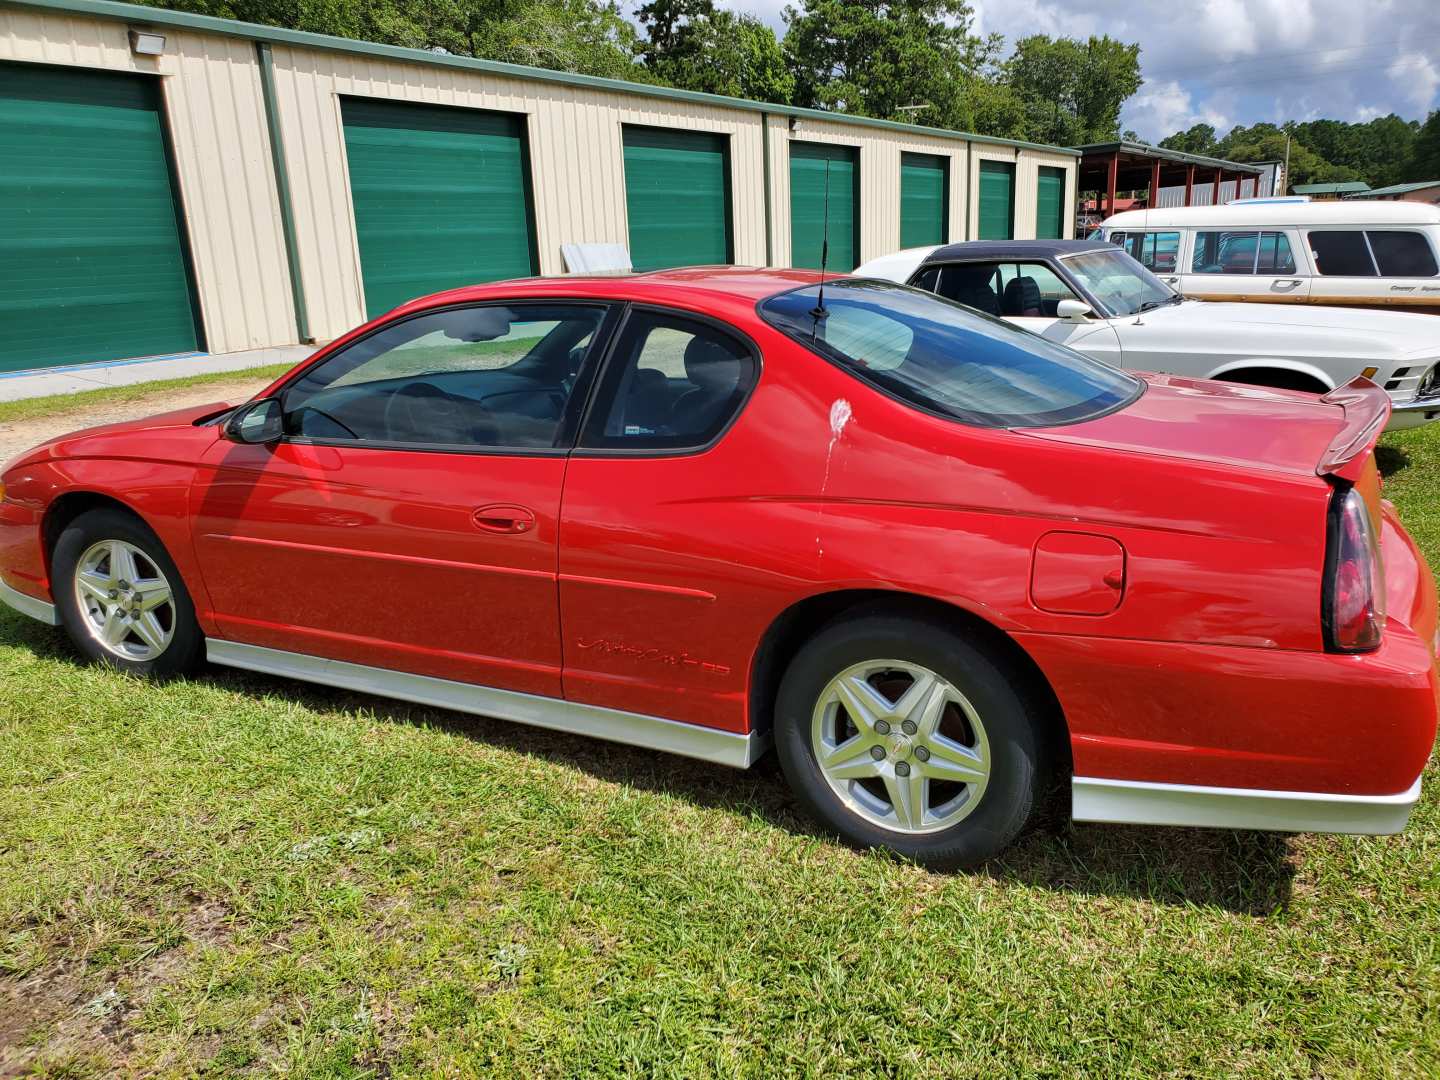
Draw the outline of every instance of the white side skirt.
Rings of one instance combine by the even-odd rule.
[[[60,626],[60,620],[55,606],[20,592],[0,581],[0,602],[23,614],[51,626]]]
[[[1406,791],[1391,795],[1359,795],[1195,786],[1081,777],[1073,777],[1072,818],[1077,821],[1247,829],[1278,831],[1365,834],[1389,834],[1402,832],[1422,787],[1420,777]]]
[[[339,661],[210,638],[207,642],[207,655],[210,662],[351,690],[629,744],[740,768],[749,767],[768,747],[768,737],[753,733],[742,735],[661,718],[573,702]]]

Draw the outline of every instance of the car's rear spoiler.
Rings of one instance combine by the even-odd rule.
[[[1368,456],[1383,432],[1391,412],[1390,396],[1374,382],[1358,375],[1354,380],[1320,397],[1322,403],[1340,406],[1343,410],[1343,423],[1315,468],[1318,475],[1355,483],[1360,479]]]

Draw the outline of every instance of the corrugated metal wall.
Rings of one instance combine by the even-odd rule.
[[[294,209],[297,254],[311,332],[320,341],[336,336],[363,319],[364,306],[340,110],[341,94],[524,113],[528,134],[541,273],[561,273],[560,244],[575,242],[627,243],[622,124],[709,131],[730,136],[735,261],[762,265],[766,260],[762,114],[721,105],[659,98],[276,43],[273,48],[277,106]],[[167,28],[166,55],[153,59],[131,55],[123,22],[0,8],[0,59],[76,65],[160,75],[185,210],[207,343],[212,352],[290,343],[298,336],[255,46],[252,41]],[[1074,205],[1075,157],[802,117],[792,137],[857,146],[860,160],[860,259],[893,252],[900,244],[900,154],[906,150],[950,159],[950,240],[975,235],[975,159],[1017,161],[1016,237],[1034,235],[1036,166],[1049,163],[1067,169],[1067,204]],[[789,264],[789,117],[770,115],[772,262]]]
[[[297,336],[254,45],[241,39],[171,32],[165,56],[153,58],[132,55],[125,23],[0,9],[0,59],[143,73],[159,76],[189,237],[206,344],[213,353],[294,343]]]

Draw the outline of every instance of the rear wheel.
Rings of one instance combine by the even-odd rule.
[[[138,675],[162,677],[184,673],[199,665],[203,640],[191,601],[175,565],[154,533],[139,519],[120,510],[100,509],[80,515],[62,531],[53,553],[54,591],[62,622],[78,650],[88,658]]]
[[[887,847],[929,865],[942,868],[973,865],[997,854],[1019,834],[1033,813],[1041,791],[1046,753],[1038,713],[1010,665],[937,622],[881,615],[848,620],[824,629],[799,652],[783,679],[776,709],[776,746],[782,767],[799,799],[816,819],[859,847]]]

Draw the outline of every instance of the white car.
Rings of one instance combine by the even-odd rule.
[[[1105,241],[1036,240],[1032,241],[984,241],[910,249],[863,263],[853,275],[908,283],[1004,319],[1104,361],[1127,368],[1322,393],[1363,375],[1382,385],[1393,401],[1390,430],[1417,426],[1440,416],[1440,319],[1426,315],[1344,308],[1206,302],[1186,299],[1119,248]]]

